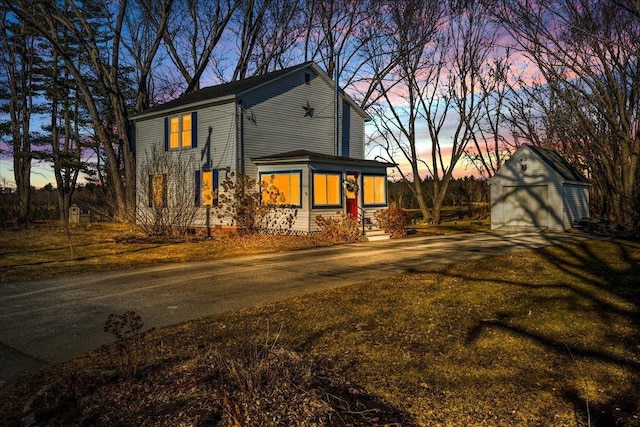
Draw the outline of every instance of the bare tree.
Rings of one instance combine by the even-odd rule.
[[[304,32],[302,11],[302,5],[306,4],[301,0],[250,0],[244,2],[238,10],[233,20],[232,31],[235,37],[238,50],[235,66],[231,80],[239,80],[249,77],[263,74],[292,65],[292,62],[299,62],[299,57],[296,47]]]
[[[385,78],[379,81],[379,101],[372,106],[376,114],[375,124],[377,131],[373,141],[382,149],[382,157],[392,161],[399,156],[409,165],[406,169],[399,163],[398,170],[404,180],[413,182],[412,189],[424,218],[431,218],[426,196],[420,175],[420,170],[424,165],[419,152],[418,122],[421,116],[420,110],[422,93],[422,88],[435,80],[442,67],[441,55],[445,51],[441,47],[442,40],[436,37],[438,27],[444,23],[442,10],[433,3],[417,1],[408,1],[392,9],[388,21],[386,46],[376,42],[373,48],[389,52],[397,52],[398,57],[397,61],[390,61],[395,65]],[[383,55],[373,55],[378,59],[372,63],[376,74],[381,75],[388,65]]]
[[[372,15],[371,5],[370,1],[329,0],[327,1],[312,1],[307,3],[305,12],[307,25],[304,41],[304,50],[305,60],[313,60],[324,66],[328,74],[333,76],[337,66],[340,72],[349,68],[349,64],[355,60],[357,62],[357,56],[364,41],[364,30],[371,22],[369,21]],[[346,77],[344,85],[348,86],[351,82]]]
[[[376,107],[378,114],[378,145],[383,149],[384,157],[391,160],[398,156],[410,166],[406,172],[399,164],[399,171],[404,179],[414,181],[413,190],[425,219],[430,219],[434,222],[440,222],[440,211],[455,169],[463,155],[477,128],[485,95],[480,89],[480,75],[493,45],[492,37],[487,35],[489,21],[477,4],[452,5],[443,16],[441,10],[429,8],[430,3],[408,2],[402,5],[410,12],[400,9],[400,17],[394,17],[396,32],[392,39],[400,53],[399,65],[394,68],[393,77],[380,85],[380,97],[385,100]],[[421,174],[429,176],[432,187],[432,210],[430,211],[421,181]],[[422,140],[428,148],[425,153],[420,150]],[[424,129],[426,134],[419,133]]]
[[[368,1],[332,0],[330,1],[313,1],[305,2],[304,17],[304,33],[302,50],[306,61],[312,60],[323,66],[329,75],[334,77],[337,70],[339,87],[344,88],[365,110],[380,98],[380,85],[383,79],[388,77],[400,60],[399,46],[388,41],[394,37],[395,28],[391,16],[396,9],[404,10],[404,5],[395,1]],[[424,8],[430,8],[434,5],[430,1]]]
[[[639,203],[638,159],[640,155],[640,144],[638,140],[640,109],[640,70],[637,66],[640,52],[640,21],[636,7],[619,7],[613,2],[590,0],[569,0],[532,2],[516,0],[506,0],[499,3],[498,14],[519,48],[537,66],[549,95],[547,100],[550,143],[587,166],[596,191],[601,192],[598,197],[606,198],[606,213],[620,223],[637,229],[640,223],[636,208]]]
[[[522,106],[512,102],[514,95],[514,88],[517,84],[517,77],[512,74],[509,49],[504,56],[493,58],[479,76],[479,89],[481,93],[478,106],[481,110],[476,129],[471,135],[471,142],[465,152],[466,158],[475,168],[483,178],[490,178],[499,169],[510,156],[514,145],[514,140],[510,136],[511,124],[520,125],[519,121],[512,122],[510,111]]]
[[[231,19],[242,2],[241,0],[209,0],[205,1],[181,0],[175,4],[170,18],[164,30],[163,37],[164,43],[169,53],[169,57],[179,72],[187,86],[183,93],[187,93],[200,89],[200,78],[210,65],[214,51],[218,46]],[[163,23],[159,16],[151,16],[157,32],[162,29]],[[142,57],[138,53],[135,57]]]

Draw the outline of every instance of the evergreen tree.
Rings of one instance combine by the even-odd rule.
[[[0,135],[8,147],[13,159],[14,176],[18,198],[18,222],[24,224],[29,222],[31,206],[31,171],[34,154],[32,147],[38,135],[32,131],[32,122],[40,107],[37,101],[42,89],[38,71],[42,63],[37,51],[39,39],[29,26],[4,9],[0,16],[1,60],[0,70],[0,112],[5,118],[0,125]]]

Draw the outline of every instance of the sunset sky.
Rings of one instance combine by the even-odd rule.
[[[55,184],[51,163],[35,160],[32,163],[32,185],[37,188],[41,187],[49,183]],[[511,58],[513,65],[513,72],[529,82],[535,77],[535,70],[526,58],[515,52],[511,52]],[[13,165],[10,157],[4,156],[0,158],[0,186],[14,186]],[[418,139],[420,146],[420,158],[429,160],[431,146],[426,129],[419,129]],[[478,174],[474,167],[463,159],[456,167],[454,177],[460,177]],[[506,46],[511,44],[508,35],[499,29],[495,36],[499,45]],[[204,75],[201,80],[203,86],[210,86],[220,82],[219,77],[211,75]],[[374,158],[380,151],[367,147],[368,158]],[[373,135],[375,128],[372,124],[368,124],[365,129],[368,136]],[[400,164],[402,168],[406,169],[406,160],[397,156],[394,160]],[[352,93],[357,102],[357,88],[346,87],[347,93]],[[389,169],[392,179],[397,179],[398,175],[396,169]],[[40,130],[40,124],[36,118],[33,126],[33,130]],[[449,118],[452,128],[455,123],[455,118]],[[427,170],[423,168],[422,177],[428,175]],[[235,43],[234,40],[229,39],[225,43]],[[445,131],[443,141],[448,138]],[[370,109],[369,114],[376,115]],[[498,55],[501,49],[497,49]],[[445,158],[447,153],[445,148]]]

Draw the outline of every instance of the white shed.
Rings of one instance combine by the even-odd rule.
[[[569,230],[573,225],[574,221],[589,216],[589,184],[582,175],[555,151],[523,144],[513,155],[496,173],[490,180],[491,202],[491,229],[496,229],[504,226],[540,228],[558,232]]]

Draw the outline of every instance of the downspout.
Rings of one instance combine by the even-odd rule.
[[[242,119],[242,104],[243,100],[239,99],[236,103],[236,134],[237,132],[236,141],[237,141],[236,148],[238,151],[238,163],[236,169],[240,174],[244,175],[245,173],[244,142],[244,122]]]
[[[307,163],[307,168],[306,173],[307,177],[307,188],[305,201],[307,204],[308,215],[307,216],[307,233],[311,233],[312,219],[311,221],[313,207],[312,198],[313,196],[311,191],[312,187],[311,182],[313,175],[313,166]],[[303,209],[304,211],[304,204]]]
[[[334,84],[334,131],[335,155],[338,156],[340,155],[339,148],[339,53],[336,53],[335,73]]]

